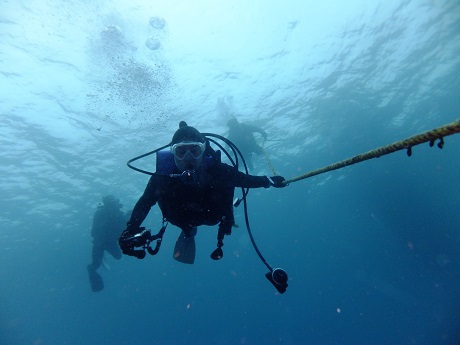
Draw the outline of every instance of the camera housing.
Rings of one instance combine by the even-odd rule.
[[[288,280],[288,276],[286,272],[281,268],[275,268],[265,274],[266,277],[278,291],[282,295],[286,290],[288,286],[287,282]]]

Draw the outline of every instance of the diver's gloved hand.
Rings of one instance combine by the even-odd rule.
[[[143,259],[146,254],[144,249],[135,249],[135,247],[143,247],[147,242],[150,237],[150,231],[141,231],[140,233],[133,235],[130,231],[126,230],[121,234],[118,242],[123,254],[136,257],[139,259]],[[144,227],[140,229],[145,229]]]
[[[276,188],[282,188],[287,186],[287,184],[283,183],[285,180],[285,178],[281,176],[271,176],[273,177],[268,177],[268,178],[270,185]]]

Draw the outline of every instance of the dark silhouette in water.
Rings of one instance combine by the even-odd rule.
[[[263,129],[256,126],[250,125],[243,123],[239,123],[235,118],[230,119],[227,124],[228,128],[229,126],[228,139],[236,145],[243,155],[250,170],[253,170],[252,154],[262,155],[264,153],[263,149],[257,143],[254,136],[254,133],[260,133],[265,141],[267,138],[267,133]]]
[[[100,291],[104,288],[104,284],[102,278],[97,272],[102,264],[104,250],[111,254],[116,259],[120,261],[122,254],[117,242],[119,235],[125,227],[126,221],[125,215],[121,210],[122,206],[117,198],[112,195],[103,197],[103,205],[98,206],[93,219],[91,234],[93,238],[92,255],[92,262],[87,266],[91,287],[94,292]]]

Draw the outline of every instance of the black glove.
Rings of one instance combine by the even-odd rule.
[[[287,186],[287,184],[285,182],[284,184],[285,178],[281,176],[271,176],[273,177],[268,177],[268,178],[270,185],[276,188],[282,188]]]
[[[146,254],[144,248],[140,249],[135,249],[135,247],[143,247],[151,237],[150,231],[144,231],[145,228],[141,228],[142,231],[140,233],[133,235],[130,231],[126,230],[122,233],[120,237],[118,242],[123,254],[136,257],[139,259],[143,259]]]

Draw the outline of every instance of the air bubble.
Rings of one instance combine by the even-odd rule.
[[[165,18],[157,17],[151,17],[149,22],[152,27],[156,29],[162,29],[164,28],[166,23],[164,19]]]
[[[145,45],[151,50],[156,50],[160,48],[161,44],[159,40],[154,38],[150,38],[146,40]]]

